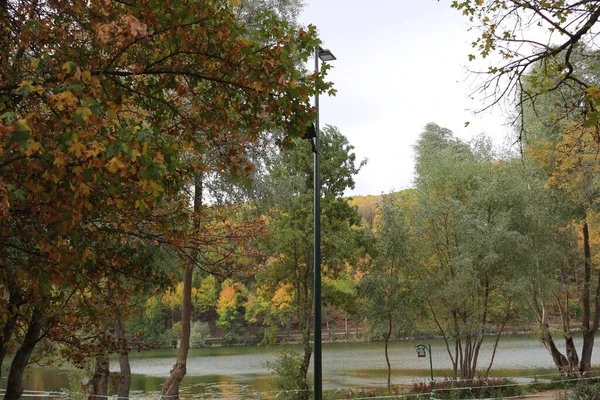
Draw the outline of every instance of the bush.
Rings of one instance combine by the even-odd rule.
[[[600,383],[592,384],[588,382],[581,382],[576,385],[573,391],[561,393],[557,396],[557,400],[600,400]]]
[[[275,389],[279,392],[276,399],[291,400],[300,400],[305,398],[305,393],[302,392],[303,388],[312,386],[312,383],[307,379],[301,376],[300,369],[302,362],[302,357],[296,353],[289,350],[283,350],[274,361],[266,363],[267,368],[276,375],[272,383]],[[312,392],[309,398],[313,399]]]
[[[514,382],[505,378],[491,378],[477,377],[472,380],[457,380],[449,378],[435,382],[435,396],[438,398],[452,399],[475,398],[494,398],[516,396],[524,394],[525,388],[518,385],[514,385]],[[433,390],[430,382],[417,382],[412,385],[412,392],[417,393],[429,393]]]
[[[206,346],[206,340],[210,335],[210,327],[208,323],[199,321],[194,321],[191,326],[190,339],[190,348],[200,348]]]

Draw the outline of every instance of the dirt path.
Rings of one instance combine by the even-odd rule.
[[[520,398],[535,400],[555,400],[557,396],[561,393],[567,392],[569,390],[547,390],[549,391],[544,391],[524,396]]]

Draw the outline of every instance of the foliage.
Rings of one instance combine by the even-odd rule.
[[[273,372],[276,376],[273,381],[274,388],[278,391],[277,398],[289,400],[298,400],[307,398],[302,392],[312,385],[306,376],[301,373],[302,356],[294,352],[287,350],[283,350],[275,360],[267,363],[267,368]],[[309,398],[312,398],[312,392],[311,394]]]
[[[469,60],[490,57],[489,68],[482,72],[486,77],[480,89],[485,99],[496,105],[502,98],[510,96],[516,100],[518,111],[522,115],[523,108],[535,103],[539,95],[550,92],[566,90],[574,94],[575,102],[567,104],[562,113],[569,113],[568,108],[575,110],[587,126],[598,126],[598,101],[600,94],[598,82],[590,72],[597,69],[598,43],[595,39],[600,9],[600,2],[593,0],[578,1],[574,0],[454,0],[451,5],[466,16],[479,34],[472,44],[474,53],[469,55]],[[528,85],[527,79],[534,79],[534,85]]]
[[[600,384],[596,383],[585,382],[581,382],[575,386],[574,390],[569,391],[560,393],[557,397],[557,400],[596,400],[600,399]]]
[[[265,253],[271,255],[265,262],[263,271],[256,275],[261,300],[253,302],[257,304],[273,298],[283,285],[293,299],[292,308],[274,310],[269,307],[258,307],[265,321],[269,325],[267,338],[272,339],[280,327],[279,316],[268,314],[274,311],[281,316],[280,311],[293,312],[297,321],[304,348],[301,376],[306,376],[312,352],[310,343],[311,321],[313,306],[313,224],[314,174],[312,145],[307,141],[296,140],[294,151],[284,152],[272,165],[270,176],[272,187],[272,207],[269,211],[268,236],[263,243]],[[357,163],[353,148],[336,127],[326,126],[321,132],[320,138],[321,176],[321,230],[322,234],[321,253],[322,275],[324,279],[334,280],[348,268],[348,264],[363,256],[367,233],[360,227],[360,218],[355,208],[351,207],[343,196],[345,190],[354,186],[353,176],[358,173],[364,162]],[[306,384],[305,379],[300,384]]]
[[[534,309],[538,318],[540,337],[552,357],[555,364],[561,372],[571,375],[590,370],[594,338],[598,328],[598,317],[599,313],[597,285],[593,265],[597,258],[595,251],[597,240],[596,220],[598,186],[597,181],[598,166],[597,153],[597,131],[595,127],[589,127],[576,115],[566,115],[561,118],[547,116],[536,118],[532,113],[528,113],[526,122],[537,134],[528,140],[526,152],[538,169],[538,174],[551,190],[555,201],[555,213],[561,217],[565,226],[570,226],[570,230],[580,229],[580,248],[577,255],[572,251],[564,251],[568,258],[562,265],[555,269],[558,279],[553,279],[558,286],[549,291],[547,289],[531,291],[536,297],[539,292],[547,292],[549,296],[535,298]],[[566,347],[564,354],[555,347],[553,336],[549,330],[546,314],[547,304],[551,297],[558,302],[563,335]],[[579,296],[581,313],[581,327],[584,339],[580,358],[573,340],[573,332],[571,328],[571,298]],[[542,105],[555,104],[562,110],[574,96],[571,92],[566,94],[561,92],[552,92],[540,97],[539,101]],[[598,75],[593,70],[587,75],[592,79],[597,79]],[[578,283],[580,274],[583,279]]]
[[[422,382],[418,382],[412,385],[411,392],[416,393],[430,393],[434,389],[436,398],[453,399],[490,398],[501,398],[517,396],[521,396],[530,392],[524,387],[520,385],[516,385],[514,381],[506,378],[495,378],[475,377],[474,379],[466,380],[457,380],[446,378],[443,380],[436,381],[434,386],[431,382],[426,383]]]
[[[247,291],[245,288],[238,284],[229,282],[225,282],[222,286],[222,289],[218,299],[217,308],[218,317],[217,324],[222,330],[222,337],[226,343],[230,343],[234,340],[234,336],[239,333],[242,327],[242,316],[240,315],[239,308]]]
[[[208,323],[199,321],[195,321],[191,323],[191,327],[190,348],[200,348],[206,346],[206,339],[210,337],[210,327]]]
[[[359,213],[368,226],[372,229],[375,217],[377,213],[377,207],[381,200],[381,196],[371,195],[365,196],[353,196],[348,200],[352,206],[357,207]]]
[[[519,292],[522,260],[529,255],[526,220],[528,202],[526,196],[528,185],[517,162],[497,159],[489,142],[484,138],[478,138],[470,144],[457,140],[449,130],[430,123],[425,129],[415,148],[417,152],[416,176],[417,190],[415,221],[411,224],[420,245],[415,247],[420,264],[419,272],[420,290],[434,322],[446,342],[447,351],[452,361],[455,373],[463,379],[473,379],[477,367],[479,350],[488,326],[492,321],[497,322],[500,332],[509,318],[514,301]]]
[[[257,143],[261,132],[281,128],[290,136],[280,139],[282,146],[303,133],[314,112],[307,103],[311,95],[331,89],[323,80],[324,74],[309,74],[301,65],[319,44],[314,27],[296,30],[267,11],[254,17],[261,29],[250,29],[239,23],[235,8],[224,1],[196,0],[171,3],[152,1],[129,3],[106,0],[86,3],[0,1],[0,157],[1,286],[0,291],[2,338],[0,359],[12,338],[22,351],[12,362],[16,380],[38,338],[46,336],[79,349],[64,354],[78,362],[95,351],[109,351],[110,334],[97,334],[95,326],[109,326],[114,311],[126,312],[129,298],[168,284],[167,276],[152,262],[165,247],[185,258],[187,249],[197,250],[231,241],[231,226],[214,224],[191,225],[187,189],[194,174],[215,170],[242,176],[254,168],[244,157],[247,148]],[[24,342],[15,332],[30,332]],[[243,238],[245,230],[232,237]]]

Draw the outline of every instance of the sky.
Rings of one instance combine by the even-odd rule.
[[[467,141],[482,133],[492,138],[495,145],[504,146],[511,142],[508,136],[512,133],[506,108],[495,107],[490,111],[474,114],[485,105],[480,96],[470,97],[476,85],[477,77],[467,71],[469,53],[474,53],[470,45],[477,33],[470,30],[467,19],[450,6],[450,0],[308,0],[299,19],[301,24],[317,26],[324,48],[329,48],[336,57],[328,76],[338,92],[335,97],[320,96],[320,127],[327,124],[337,126],[355,148],[358,159],[368,159],[368,163],[355,179],[356,189],[347,191],[347,195],[377,195],[412,187],[414,164],[413,147],[426,124],[432,122],[452,130],[457,137]]]

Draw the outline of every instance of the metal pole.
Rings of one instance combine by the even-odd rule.
[[[316,136],[315,139],[314,164],[314,291],[314,393],[314,400],[322,400],[322,360],[321,309],[321,235],[320,216],[321,212],[320,207],[320,144],[319,117],[319,96],[317,91],[315,97],[316,118],[315,129]],[[319,68],[319,47],[315,48],[315,70],[318,74]]]
[[[433,374],[432,357],[431,350],[431,346],[429,343],[428,348],[429,358],[430,364],[430,368],[431,380],[433,383],[434,379]]]
[[[435,395],[435,384],[433,372],[432,357],[431,349],[431,345],[429,344],[428,343],[428,347],[430,366],[430,370],[432,386],[432,397],[436,396]]]

